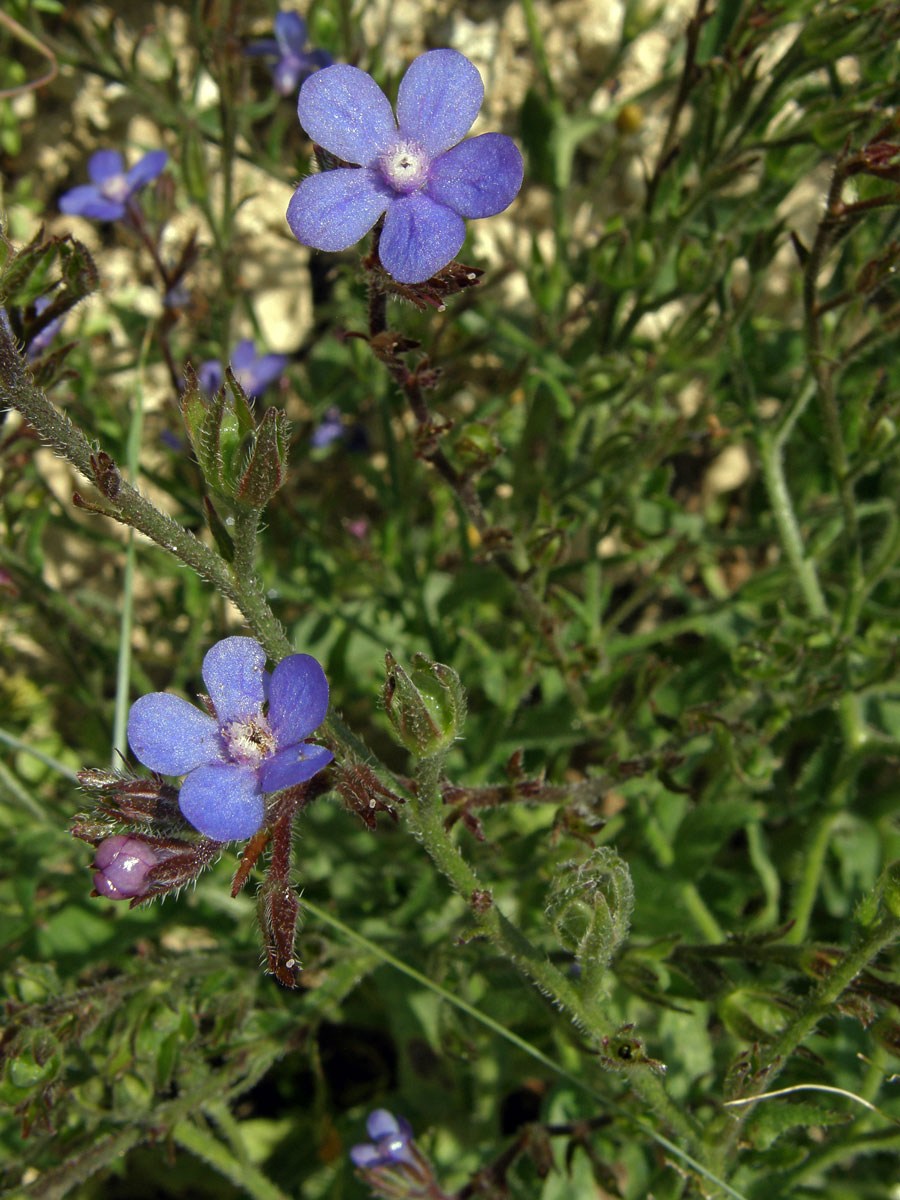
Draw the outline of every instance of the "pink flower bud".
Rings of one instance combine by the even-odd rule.
[[[159,861],[153,848],[138,838],[119,834],[105,839],[97,849],[93,866],[95,870],[93,881],[97,893],[111,899],[118,900],[138,898],[146,895],[149,889],[148,874]]]

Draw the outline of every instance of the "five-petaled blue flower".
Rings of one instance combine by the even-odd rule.
[[[230,364],[237,380],[248,396],[252,398],[260,395],[279,378],[288,362],[287,356],[278,354],[258,354],[253,342],[249,339],[238,343],[231,356]],[[196,374],[202,388],[211,395],[220,389],[224,381],[224,369],[217,360],[208,360],[201,364]]]
[[[280,95],[287,96],[295,93],[303,80],[313,72],[332,63],[334,58],[326,51],[317,49],[306,51],[307,26],[303,17],[293,11],[279,11],[274,22],[274,39],[266,39],[253,43],[245,49],[245,53],[252,56],[275,56],[277,60],[272,67],[272,75],[275,88]]]
[[[160,174],[168,162],[168,153],[163,150],[151,151],[126,172],[121,154],[115,150],[97,150],[88,161],[88,173],[92,183],[75,187],[60,197],[59,204],[61,212],[99,220],[118,220],[125,217],[129,201],[136,193]]]
[[[382,266],[402,283],[424,282],[452,261],[465,241],[464,218],[490,217],[506,209],[518,193],[523,177],[522,155],[509,137],[491,132],[461,142],[480,110],[484,89],[478,69],[458,51],[443,49],[423,53],[410,65],[399,86],[396,122],[388,99],[370,76],[352,65],[338,64],[317,72],[303,83],[297,104],[300,122],[315,144],[353,166],[327,170],[302,180],[287,209],[288,224],[300,243],[326,251],[342,251],[361,239],[384,213],[379,249]]]
[[[260,827],[265,817],[264,795],[308,780],[333,759],[330,749],[303,741],[323,722],[328,706],[329,688],[321,665],[308,654],[292,654],[281,661],[270,675],[265,670],[266,653],[255,639],[234,635],[215,644],[203,658],[202,676],[216,715],[215,719],[172,693],[154,693],[141,697],[130,709],[127,732],[129,743],[139,762],[163,775],[185,776],[178,799],[182,814],[201,833],[219,842],[250,838]]]
[[[350,1158],[356,1167],[365,1169],[402,1163],[418,1168],[421,1164],[410,1147],[414,1137],[411,1125],[402,1117],[396,1118],[386,1109],[377,1109],[370,1114],[367,1120],[366,1129],[373,1143],[364,1143],[353,1146],[350,1151]]]

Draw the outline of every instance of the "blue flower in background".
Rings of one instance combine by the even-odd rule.
[[[340,409],[335,406],[330,406],[326,411],[321,422],[314,429],[310,437],[310,444],[316,448],[323,448],[345,436],[345,427],[342,420]]]
[[[231,356],[230,365],[238,382],[249,397],[257,397],[279,378],[288,363],[288,357],[280,354],[258,354],[253,342],[249,339],[241,342],[236,346]],[[223,365],[216,360],[207,360],[198,368],[197,377],[202,388],[211,396],[222,387],[225,375]]]
[[[185,776],[178,798],[182,815],[203,835],[220,842],[249,838],[261,827],[265,814],[264,794],[307,781],[333,759],[330,749],[303,741],[319,726],[327,713],[329,688],[321,665],[308,654],[286,656],[269,675],[265,670],[266,653],[255,639],[234,635],[215,644],[204,657],[201,673],[216,715],[212,717],[172,693],[153,693],[142,697],[131,707],[127,730],[129,743],[138,760],[153,771],[172,776]]]
[[[142,188],[157,177],[166,166],[168,155],[164,150],[152,151],[126,172],[121,154],[115,150],[97,150],[88,161],[88,175],[93,182],[73,188],[60,197],[59,206],[63,213],[99,220],[118,220],[125,217],[129,201]]]
[[[283,97],[295,93],[304,79],[315,71],[333,63],[333,57],[324,50],[306,50],[307,34],[307,24],[303,17],[293,11],[279,11],[274,22],[274,39],[267,39],[256,42],[247,47],[245,53],[252,56],[272,56],[278,58],[272,67],[272,75],[275,88]]]
[[[384,213],[378,254],[385,269],[401,283],[425,282],[454,259],[465,239],[464,219],[492,216],[507,208],[518,192],[523,178],[523,159],[516,145],[505,135],[490,132],[461,142],[480,110],[484,89],[478,69],[458,51],[443,49],[426,52],[413,61],[399,85],[396,122],[388,99],[370,76],[351,65],[337,64],[308,77],[301,89],[297,107],[301,124],[315,144],[353,166],[335,168],[304,179],[294,193],[287,211],[288,225],[301,243],[320,250],[341,251],[359,241]]]
[[[47,349],[61,330],[64,320],[64,316],[60,316],[51,321],[32,338],[27,347],[26,357],[29,362],[35,361]],[[42,296],[36,300],[34,306],[36,315],[41,315],[52,303],[52,296]]]
[[[417,1169],[421,1167],[421,1161],[410,1147],[414,1137],[411,1125],[402,1117],[396,1118],[386,1109],[377,1109],[368,1116],[366,1127],[372,1143],[364,1143],[353,1146],[350,1151],[350,1157],[355,1166],[364,1169],[405,1163]]]
[[[364,426],[358,423],[345,424],[340,409],[332,404],[325,412],[320,422],[313,430],[310,436],[310,444],[317,449],[323,449],[338,441],[342,441],[348,450],[355,453],[366,453],[369,448],[369,436]]]

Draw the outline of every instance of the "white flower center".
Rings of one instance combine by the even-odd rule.
[[[408,139],[400,139],[380,155],[379,164],[382,174],[391,187],[402,194],[408,194],[420,189],[426,183],[431,162],[430,157],[424,148],[416,142]]]
[[[109,201],[123,203],[128,199],[129,191],[129,183],[124,173],[120,173],[106,179],[98,186],[102,196]]]
[[[277,748],[276,740],[264,716],[260,714],[242,721],[235,721],[222,728],[221,732],[233,760],[243,765],[256,769],[263,760],[274,754]]]

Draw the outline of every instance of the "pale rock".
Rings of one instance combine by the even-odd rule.
[[[293,272],[293,280],[282,286],[276,286],[261,290],[254,298],[253,307],[267,347],[277,353],[292,353],[311,329],[313,321],[312,300],[307,270]]]
[[[737,489],[749,479],[751,472],[751,463],[746,450],[743,445],[734,444],[724,448],[708,467],[704,477],[704,491],[709,495],[717,495]]]

